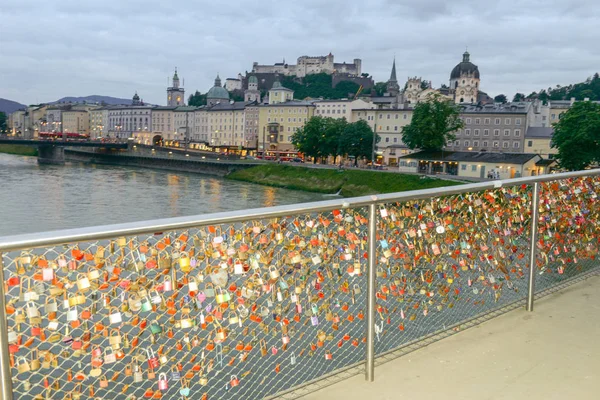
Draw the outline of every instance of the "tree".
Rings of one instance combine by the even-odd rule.
[[[1,134],[7,131],[8,127],[7,126],[7,117],[5,113],[4,112],[0,112],[0,134]]]
[[[375,91],[377,96],[383,96],[383,95],[387,90],[387,83],[385,82],[377,82],[373,88]]]
[[[587,102],[575,102],[571,108],[565,113],[562,116],[558,123],[554,124],[554,132],[552,140],[552,147],[558,149],[557,158],[561,167],[570,170],[581,170],[591,165],[600,163],[600,105],[589,101]]]
[[[195,94],[190,95],[188,99],[188,105],[191,106],[199,106],[206,105],[207,103],[206,94],[202,94],[198,91],[196,90]]]
[[[355,158],[355,164],[356,166],[359,158],[364,157],[370,160],[372,155],[373,141],[373,136],[374,134],[370,126],[363,119],[356,122],[348,124],[346,124],[340,139],[340,154],[344,154]],[[380,139],[377,135],[376,142]]]
[[[298,151],[313,158],[313,163],[315,163],[318,157],[327,156],[323,152],[325,148],[324,143],[324,139],[327,128],[327,119],[320,116],[312,117],[299,129],[292,135],[292,143]]]
[[[411,123],[403,128],[402,133],[402,141],[411,149],[433,150],[435,151],[440,150],[445,146],[447,142],[455,140],[454,132],[464,126],[463,121],[459,118],[460,111],[459,107],[450,101],[438,94],[429,95],[427,102],[418,103],[414,109]]]
[[[516,93],[512,101],[515,102],[520,102],[524,100],[525,99],[525,95],[522,93]]]
[[[421,84],[420,86],[422,90],[428,89],[430,84],[429,81],[425,80],[423,80],[422,82],[421,80]]]
[[[507,99],[506,95],[502,94],[500,94],[496,96],[495,95],[494,100],[495,102],[504,104],[507,103]]]

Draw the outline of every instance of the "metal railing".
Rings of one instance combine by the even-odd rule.
[[[527,309],[532,311],[534,294],[598,268],[600,170],[585,171],[320,202],[0,238],[0,261],[4,283],[0,288],[0,389],[3,399],[114,398],[175,398],[204,399],[294,397],[293,389],[364,362],[365,379],[373,381],[376,357],[526,298]]]

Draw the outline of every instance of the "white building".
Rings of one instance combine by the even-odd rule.
[[[375,105],[362,99],[351,100],[349,99],[342,99],[338,100],[320,100],[313,102],[316,107],[315,112],[316,116],[328,117],[338,119],[344,118],[349,122],[355,122],[353,119],[353,110],[360,109],[374,109]]]
[[[152,106],[142,105],[133,105],[129,106],[116,106],[108,107],[108,136],[124,139],[132,137],[134,133],[151,131],[152,127]]]
[[[361,76],[361,59],[354,59],[352,63],[335,63],[333,55],[330,53],[326,56],[302,56],[297,59],[297,65],[285,63],[284,59],[282,63],[276,63],[272,65],[260,65],[256,62],[253,63],[252,73],[279,73],[288,76],[294,75],[298,77],[303,77],[310,74],[323,73],[331,74],[336,73],[346,73],[353,76]]]
[[[109,109],[106,107],[98,107],[100,108],[93,109],[89,111],[89,124],[90,134],[91,138],[94,138],[106,136],[108,132],[108,121]]]

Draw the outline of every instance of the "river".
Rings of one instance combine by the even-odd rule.
[[[90,226],[182,216],[321,200],[323,196],[319,194],[268,187],[247,183],[232,181],[207,175],[143,169],[139,168],[72,163],[61,166],[37,165],[37,158],[0,154],[0,236]]]

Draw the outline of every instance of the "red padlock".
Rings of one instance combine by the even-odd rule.
[[[232,375],[231,377],[230,384],[232,388],[238,386],[240,382],[236,375]]]
[[[158,368],[160,364],[158,358],[155,354],[153,350],[154,349],[146,349],[147,356],[148,358],[147,362],[150,369],[156,369]]]
[[[102,351],[100,347],[98,346],[94,346],[92,349],[91,353],[92,357],[101,357],[102,353]]]

